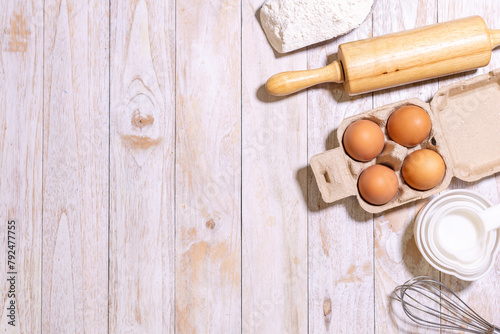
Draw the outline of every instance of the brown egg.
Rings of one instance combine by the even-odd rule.
[[[388,167],[376,164],[369,167],[364,170],[359,177],[358,182],[358,187],[361,197],[368,202],[375,205],[381,205],[387,203],[394,198],[398,191],[398,186],[399,184],[398,179],[394,171]]]
[[[344,147],[348,155],[354,159],[360,161],[368,161],[373,159],[381,153],[384,147],[385,142],[384,135],[380,127],[374,122],[367,120],[359,120],[348,126],[344,133],[343,140]]]
[[[427,190],[433,188],[441,182],[445,174],[445,164],[441,156],[437,153],[428,149],[420,149],[407,156],[403,163],[402,170],[402,176],[406,183],[411,187],[418,190]]]
[[[431,129],[431,121],[429,116],[425,110],[417,106],[412,105],[408,105],[400,108],[393,112],[389,118],[387,125],[387,131],[390,138],[397,143],[407,147],[411,147],[419,144],[427,138]]]

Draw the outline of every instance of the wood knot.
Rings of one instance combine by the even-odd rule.
[[[122,128],[121,132],[123,140],[129,144],[133,148],[145,150],[157,144],[161,141],[160,135],[159,124],[154,120],[157,113],[156,107],[154,103],[154,99],[140,80],[135,80],[129,89],[130,95],[138,90],[142,91],[141,93],[137,93],[127,104],[123,106],[124,110]]]
[[[331,312],[331,300],[329,298],[325,298],[323,306],[324,316],[328,316]]]
[[[131,122],[133,126],[141,130],[146,130],[150,128],[153,125],[154,121],[154,117],[151,115],[139,112],[141,111],[139,110],[134,110]]]
[[[211,220],[210,218],[210,220],[206,222],[206,227],[211,230],[215,227],[215,223],[212,218]]]

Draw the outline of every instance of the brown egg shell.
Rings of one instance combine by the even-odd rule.
[[[430,130],[432,126],[429,114],[424,110],[414,105],[406,105],[394,111],[388,118],[386,129],[389,136],[392,140],[406,147],[412,147],[421,143],[428,137]]]

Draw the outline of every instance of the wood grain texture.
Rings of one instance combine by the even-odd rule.
[[[371,333],[374,327],[373,247],[373,232],[372,215],[361,209],[355,197],[351,197],[331,204],[324,203],[311,170],[308,174],[309,232],[309,332],[314,333]],[[308,93],[308,152],[309,158],[321,152],[341,146],[337,141],[336,129],[344,118],[372,109],[372,94],[366,94],[355,97],[349,97],[341,84],[329,84],[310,89]],[[315,48],[310,48],[308,52],[308,66],[313,69],[337,58],[338,44],[371,37],[372,29],[371,15],[359,28],[348,34]]]
[[[174,5],[173,1],[131,1],[111,1],[111,62],[110,209],[110,290],[109,331],[113,333],[153,333],[174,332],[174,160],[175,148],[174,139],[175,127],[174,72],[175,68]]]
[[[491,57],[492,42],[496,42],[498,34],[491,33],[481,17],[475,16],[458,19],[440,24],[427,25],[413,29],[407,29],[400,31],[340,44],[336,60],[324,67],[307,70],[282,72],[274,75],[267,81],[266,88],[271,94],[279,96],[290,94],[317,84],[330,82],[343,83],[346,92],[350,95],[360,94],[420,81],[469,70],[487,65]]]
[[[433,269],[423,258],[417,248],[413,238],[413,225],[415,216],[420,208],[427,200],[421,200],[375,216],[374,221],[375,230],[374,234],[375,240],[374,248],[375,258],[375,331],[381,333],[392,333],[409,332],[422,333],[426,332],[426,328],[418,327],[409,322],[399,304],[390,299],[391,294],[396,286],[415,276],[424,275],[439,278],[439,272]],[[436,23],[436,1],[416,1],[408,2],[385,0],[378,0],[373,15],[373,35],[377,36],[389,33]],[[425,81],[420,83],[374,93],[374,108],[387,104],[399,101],[408,98],[418,98],[427,102],[437,90],[437,81]]]
[[[325,66],[320,68],[314,68],[309,70],[289,71],[278,73],[269,78],[266,83],[266,89],[271,95],[280,96],[291,94],[309,87],[319,84],[332,82],[339,83],[344,81],[344,74],[341,61],[336,60]]]
[[[109,128],[108,27],[108,2],[95,0],[85,3],[69,0],[46,0],[45,5],[45,18],[46,32],[44,38],[44,130],[43,221],[42,330],[47,333],[82,332],[107,333],[108,285],[108,176]]]
[[[500,325],[500,315],[498,311],[500,308],[500,255],[497,259],[495,267],[489,275],[478,281],[470,283],[462,281],[446,274],[441,274],[441,280],[454,291],[458,292],[461,297],[483,317],[487,320],[497,325]],[[471,15],[478,15],[482,16],[490,28],[500,28],[500,22],[497,15],[500,11],[500,3],[496,1],[491,1],[485,0],[468,2],[464,1],[438,0],[438,18],[440,22]],[[498,185],[498,174],[496,178],[492,176],[479,181],[472,183],[465,182],[458,179],[454,179],[451,184],[450,188],[457,189],[469,189],[477,192],[485,197],[494,204],[500,203],[500,189]],[[472,71],[461,76],[456,76],[439,80],[439,86],[442,87],[452,82],[481,74],[486,73],[490,70],[500,67],[500,50],[494,50],[489,65],[476,71]]]
[[[43,89],[43,7],[37,5],[38,1],[2,1],[2,14],[0,18],[0,169],[0,270],[2,274],[2,280],[0,284],[0,332],[5,333],[37,333],[41,331],[41,256],[42,224],[42,177]],[[16,298],[16,316],[15,327],[8,325],[7,310],[11,299],[7,296],[10,285],[7,281],[7,272],[12,271],[7,265],[8,220],[16,220],[15,238]]]
[[[500,325],[500,256],[490,276],[470,284],[433,270],[420,255],[413,239],[413,218],[429,198],[373,216],[362,210],[354,197],[325,205],[307,163],[313,155],[338,146],[335,130],[345,117],[413,96],[428,101],[439,87],[500,67],[500,50],[494,50],[488,67],[457,75],[350,98],[340,84],[325,84],[285,98],[270,97],[264,89],[265,80],[277,72],[318,68],[334,61],[338,44],[472,15],[482,15],[489,28],[500,28],[500,3],[491,0],[377,1],[373,15],[351,34],[282,56],[273,52],[258,21],[258,10],[264,0],[163,1],[159,0],[66,0],[20,1],[2,0],[0,34],[0,220],[16,220],[17,327],[7,325],[7,280],[0,281],[0,331],[11,333],[173,333],[339,333],[434,333],[409,323],[398,304],[389,299],[395,286],[417,275],[439,277],[488,320]],[[495,204],[500,203],[500,176],[496,175],[473,183],[454,180],[450,188],[466,188],[479,192]],[[7,275],[7,225],[0,225],[0,274]]]
[[[401,31],[376,35],[373,39],[356,41],[352,43],[340,45],[339,50],[339,58],[343,64],[345,78],[344,85],[348,94],[353,94],[372,91],[430,79],[487,65],[491,52],[491,42],[487,27],[482,19],[478,17],[471,17],[442,24],[425,24],[414,29],[408,28]]]
[[[208,2],[186,0],[177,2],[176,15],[176,107],[176,311],[175,328],[178,333],[238,333],[241,327],[241,126],[241,26],[240,0],[216,0]]]
[[[243,164],[242,205],[243,215],[243,265],[242,289],[243,319],[242,329],[244,333],[307,333],[307,236],[306,175],[303,170],[307,164],[307,96],[305,91],[282,100],[271,96],[262,87],[266,78],[278,71],[307,69],[306,49],[283,57],[275,55],[257,19],[263,0],[243,1],[242,41],[243,73],[242,81],[243,89],[243,144],[242,148]]]

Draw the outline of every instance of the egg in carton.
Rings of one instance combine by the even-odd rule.
[[[330,203],[349,196],[356,196],[362,208],[371,213],[378,213],[440,192],[448,187],[453,177],[472,182],[500,171],[500,68],[492,72],[446,86],[437,91],[429,104],[415,97],[387,105],[344,119],[337,130],[338,142],[343,144],[343,135],[348,126],[354,122],[363,119],[372,121],[379,125],[385,136],[385,145],[383,151],[375,158],[367,162],[362,162],[352,159],[342,146],[311,157],[311,166],[324,202]],[[388,136],[386,126],[390,115],[396,110],[406,105],[414,105],[426,111],[431,120],[431,130],[429,136],[418,145],[408,148],[397,143]],[[401,174],[401,169],[405,158],[413,152],[423,148],[435,151],[443,158],[446,167],[444,176],[440,183],[433,188],[423,191],[411,188],[405,181]],[[358,188],[358,179],[363,170],[374,164],[386,165],[395,171],[399,184],[398,192],[392,200],[382,205],[374,205],[367,202],[361,197]]]

